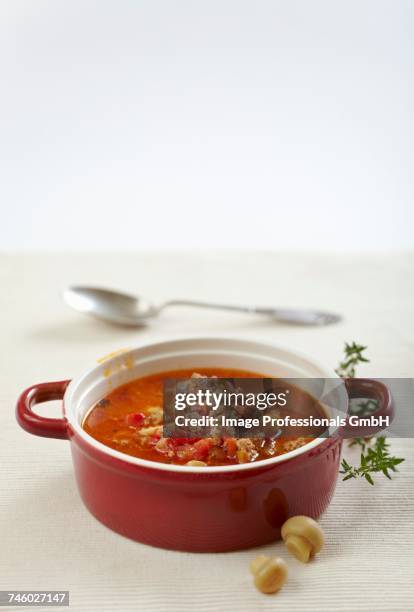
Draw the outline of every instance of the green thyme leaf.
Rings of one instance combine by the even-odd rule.
[[[345,343],[344,352],[345,354],[343,359],[340,363],[337,369],[335,370],[338,375],[342,377],[354,377],[356,370],[356,366],[361,363],[367,363],[370,361],[362,354],[368,347],[352,342],[351,344]]]
[[[340,472],[343,476],[344,481],[351,479],[362,477],[370,484],[374,485],[372,474],[377,473],[381,473],[390,480],[392,478],[390,472],[394,473],[398,471],[396,466],[402,463],[405,459],[391,456],[389,450],[390,446],[385,436],[380,436],[377,438],[353,438],[350,442],[350,446],[358,445],[361,449],[360,460],[359,467],[352,466],[344,459],[342,459]],[[363,353],[368,348],[353,341],[351,344],[345,343],[344,352],[344,357],[335,372],[343,378],[351,378],[355,376],[357,364],[370,362]],[[360,416],[365,416],[374,413],[378,406],[377,401],[372,399],[368,399],[362,403],[350,405],[350,413]]]

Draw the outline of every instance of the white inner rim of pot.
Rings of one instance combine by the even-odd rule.
[[[64,412],[71,426],[82,439],[97,450],[125,462],[152,469],[177,472],[209,473],[243,471],[286,461],[294,457],[308,452],[325,441],[325,438],[318,438],[299,448],[276,457],[249,463],[220,466],[198,467],[160,463],[131,456],[113,449],[98,441],[83,430],[82,424],[86,415],[96,403],[116,388],[138,378],[170,370],[191,369],[196,370],[203,367],[231,368],[252,371],[267,377],[316,378],[337,378],[335,373],[302,354],[281,347],[253,341],[227,338],[188,338],[151,344],[120,353],[89,370],[82,377],[71,382],[65,394],[64,403]],[[343,411],[347,402],[346,392],[342,389],[339,395]],[[329,408],[322,404],[327,417],[331,416]]]

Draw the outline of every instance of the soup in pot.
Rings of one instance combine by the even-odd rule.
[[[131,456],[147,460],[177,465],[222,466],[261,461],[289,452],[310,442],[314,438],[307,436],[285,436],[257,439],[229,437],[199,438],[171,438],[163,437],[163,385],[165,379],[200,377],[239,378],[262,378],[262,375],[242,370],[214,368],[197,368],[197,370],[184,370],[170,371],[139,378],[115,389],[90,409],[83,422],[83,429],[94,438],[107,446]]]

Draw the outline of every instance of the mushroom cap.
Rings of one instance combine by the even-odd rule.
[[[324,543],[324,538],[322,529],[316,521],[309,517],[300,515],[292,517],[285,522],[282,527],[281,534],[284,541],[286,540],[289,535],[296,535],[305,538],[311,545],[313,554],[319,553]]]
[[[256,572],[254,582],[257,589],[264,593],[269,594],[279,591],[285,582],[287,577],[288,572],[287,565],[284,560],[278,557],[271,558],[267,558],[265,562],[260,566]]]

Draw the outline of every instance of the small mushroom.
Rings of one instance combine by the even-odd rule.
[[[282,537],[289,551],[301,562],[307,563],[311,557],[318,553],[323,548],[324,540],[323,531],[317,522],[312,518],[305,516],[294,516],[289,519],[283,524],[281,532]]]
[[[286,580],[288,571],[287,566],[284,560],[278,557],[269,558],[263,555],[260,555],[250,563],[250,570],[254,577],[254,583],[257,589],[262,592],[268,594],[274,593],[280,590]]]

